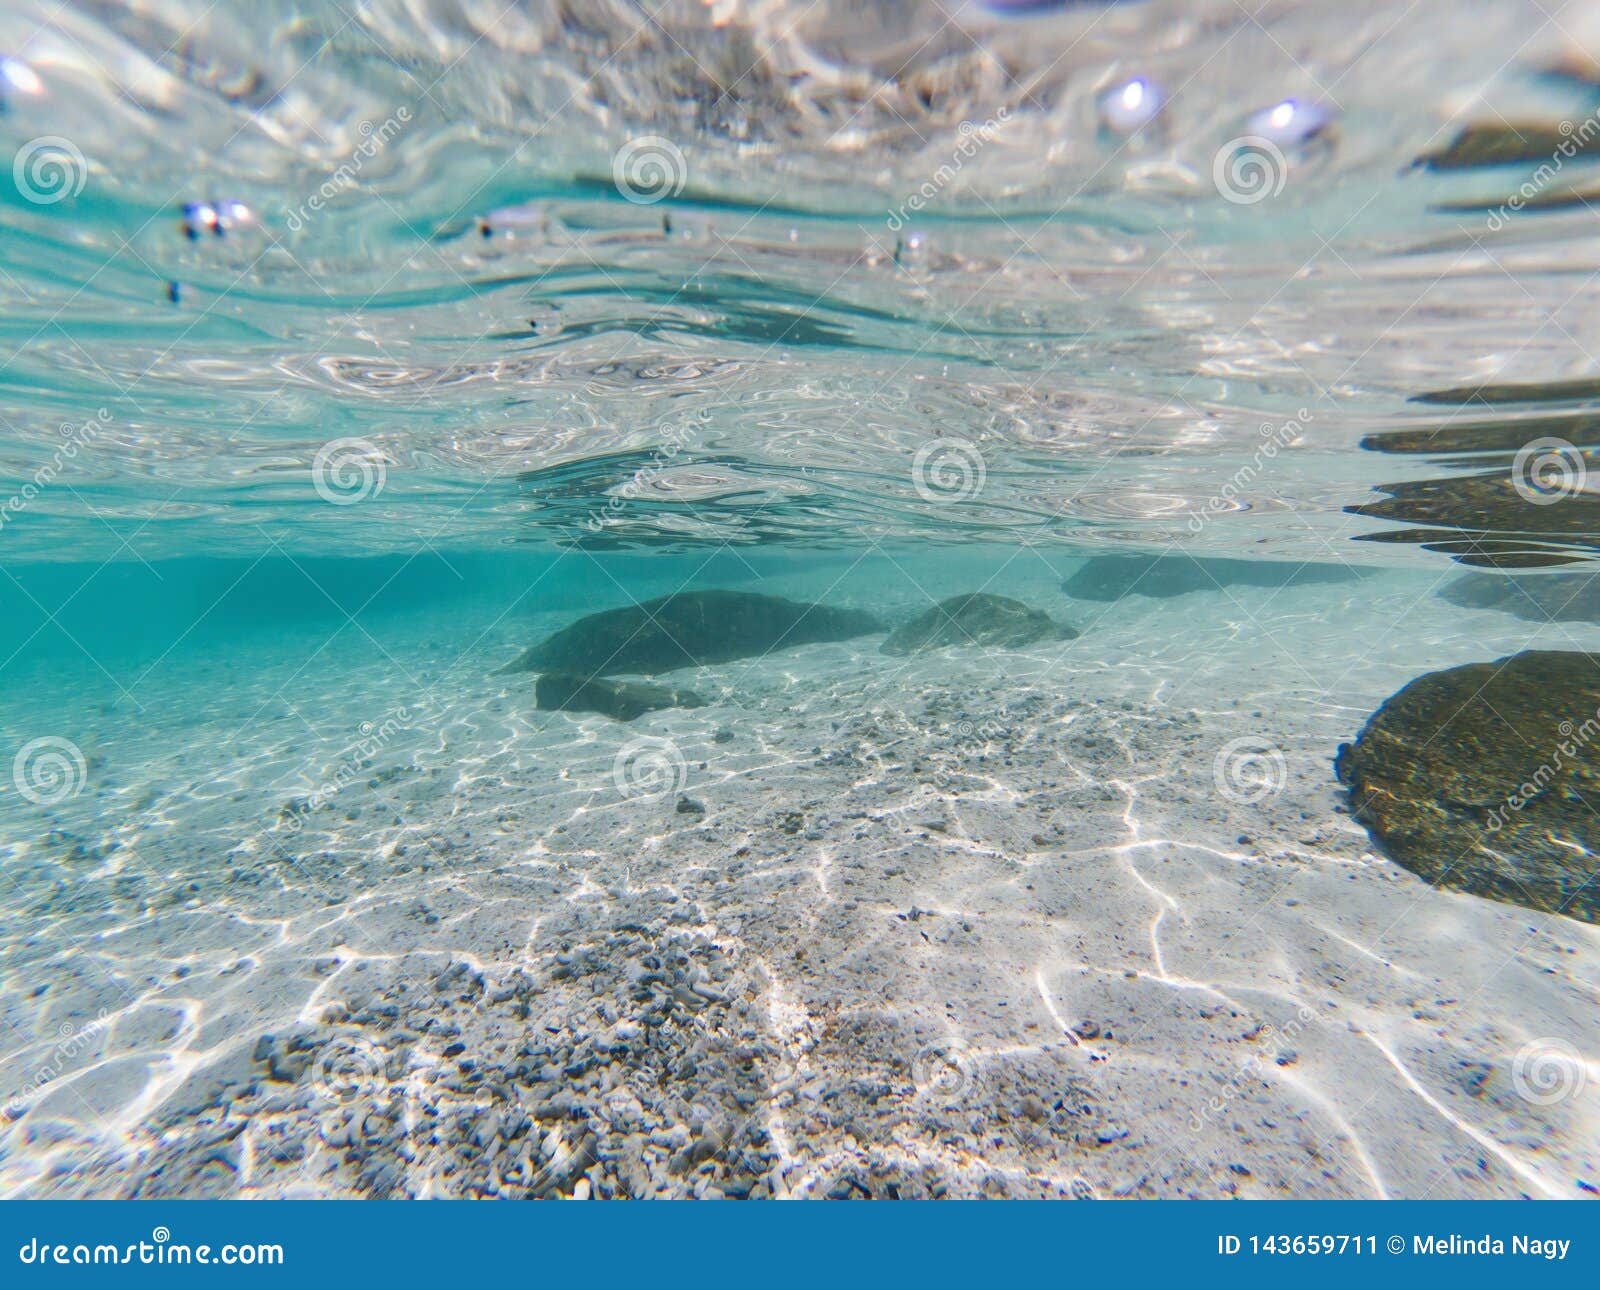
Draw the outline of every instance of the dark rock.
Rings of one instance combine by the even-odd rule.
[[[1479,462],[1495,460],[1476,456],[1485,453],[1504,454],[1504,462],[1509,465],[1518,451],[1539,438],[1561,438],[1576,447],[1600,447],[1600,416],[1591,411],[1572,411],[1530,417],[1525,415],[1449,421],[1429,426],[1378,432],[1364,437],[1358,446],[1364,450],[1399,455],[1470,455]]]
[[[1427,549],[1451,555],[1460,563],[1479,567],[1526,568],[1572,563],[1600,549],[1600,496],[1576,486],[1561,496],[1543,497],[1507,463],[1509,468],[1459,476],[1409,480],[1377,486],[1387,497],[1378,501],[1344,508],[1347,513],[1429,527],[1396,529],[1358,535],[1356,540],[1419,544]],[[1567,461],[1575,479],[1581,463],[1590,470],[1589,454],[1574,453]]]
[[[668,708],[695,708],[704,706],[704,700],[692,690],[665,687],[641,682],[615,681],[563,672],[548,672],[539,676],[535,686],[536,705],[540,710],[596,712],[623,721],[631,721],[650,712]]]
[[[1167,598],[1198,591],[1215,592],[1229,586],[1241,585],[1274,588],[1309,584],[1342,582],[1362,576],[1360,572],[1338,565],[1280,561],[1252,561],[1223,558],[1198,558],[1183,554],[1169,555],[1120,555],[1093,557],[1062,583],[1062,591],[1076,600],[1115,601],[1129,594]]]
[[[980,593],[949,598],[896,629],[881,646],[883,653],[900,656],[949,646],[1018,647],[1046,640],[1076,638],[1077,631],[1052,621],[1047,615],[1010,598]]]
[[[1425,392],[1411,397],[1410,402],[1463,406],[1471,404],[1504,405],[1527,404],[1532,405],[1600,398],[1600,378],[1585,377],[1559,381],[1460,386]]]
[[[1591,209],[1600,197],[1600,186],[1588,184],[1554,186],[1524,197],[1523,190],[1511,193],[1448,201],[1431,204],[1429,208],[1433,212],[1483,214],[1502,213],[1509,207],[1523,213],[1573,210],[1579,208]]]
[[[1585,484],[1600,445],[1600,416],[1583,408],[1535,416],[1504,415],[1373,434],[1360,441],[1363,449],[1390,454],[1431,456],[1436,465],[1463,473],[1377,485],[1385,499],[1345,508],[1348,513],[1424,526],[1360,534],[1356,540],[1421,545],[1472,566],[1512,569],[1571,564],[1600,549],[1600,499]],[[1463,404],[1546,403],[1591,398],[1598,387],[1591,380],[1521,386],[1465,387],[1419,395],[1414,401]]]
[[[689,814],[699,816],[704,816],[706,809],[703,804],[685,795],[680,795],[677,801],[675,810],[679,814]]]
[[[623,673],[659,674],[682,668],[720,663],[808,644],[849,639],[883,630],[883,625],[871,614],[750,593],[717,590],[682,592],[643,603],[586,616],[528,650],[501,672],[563,671],[585,678]]]
[[[1421,676],[1383,704],[1353,743],[1341,748],[1335,765],[1340,779],[1349,790],[1354,814],[1397,862],[1432,884],[1592,922],[1600,918],[1600,702],[1600,655],[1559,651],[1526,651],[1494,662],[1467,665]]]
[[[1600,622],[1600,574],[1572,572],[1527,575],[1468,573],[1446,585],[1437,593],[1441,599],[1461,607],[1493,609],[1533,622]]]
[[[1571,121],[1533,121],[1511,122],[1497,120],[1468,123],[1447,145],[1418,157],[1415,164],[1434,170],[1453,170],[1489,167],[1528,162],[1549,162],[1559,154],[1564,157],[1585,156],[1600,150],[1600,138],[1578,137]]]

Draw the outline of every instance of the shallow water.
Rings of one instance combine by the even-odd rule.
[[[1600,651],[1600,617],[1577,582],[1596,549],[1592,166],[1600,8],[1513,3],[1303,4],[855,5],[764,0],[633,4],[9,6],[0,15],[7,181],[0,183],[0,611],[0,876],[0,1190],[13,1195],[513,1195],[1582,1196],[1600,1186],[1600,931],[1580,917],[1426,884],[1356,818],[1333,761],[1384,701],[1423,674],[1530,650]],[[874,631],[797,645],[785,637],[652,677],[699,700],[633,718],[536,706],[536,677],[498,669],[587,614],[715,588],[875,614]],[[1037,638],[886,654],[885,634],[950,596],[1010,596],[1052,622]],[[1522,123],[1523,162],[1453,168],[1441,158],[1464,125]],[[1102,122],[1104,96],[1141,77],[1166,110],[1132,134]],[[1600,831],[1582,820],[1566,844],[1581,877]],[[1505,791],[1552,756],[1537,739]]]

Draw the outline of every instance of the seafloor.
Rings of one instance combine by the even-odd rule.
[[[1388,572],[1348,583],[1073,602],[1058,587],[1075,562],[1022,549],[1003,561],[800,565],[753,588],[905,616],[941,596],[988,586],[1044,609],[1083,635],[1013,651],[962,649],[891,659],[874,636],[672,675],[710,703],[626,722],[534,710],[531,678],[493,670],[583,609],[466,599],[357,619],[309,619],[268,631],[200,632],[117,668],[21,658],[7,672],[14,732],[68,736],[86,756],[82,792],[47,808],[7,798],[0,1075],[0,1186],[11,1196],[652,1196],[1577,1197],[1600,1182],[1600,1079],[1559,1099],[1530,1098],[1518,1060],[1547,1037],[1592,1034],[1600,979],[1600,927],[1431,888],[1380,855],[1348,813],[1331,762],[1376,706],[1419,672],[1534,647],[1597,649],[1600,629],[1455,607],[1432,595],[1437,572]],[[596,563],[589,607],[656,591],[616,586]]]

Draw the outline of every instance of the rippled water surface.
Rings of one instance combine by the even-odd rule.
[[[1400,824],[1386,815],[1387,769],[1339,753],[1389,697],[1429,673],[1542,649],[1587,661],[1600,646],[1596,490],[1600,5],[1470,1],[1015,3],[761,0],[7,4],[0,22],[0,468],[0,884],[0,1188],[15,1195],[1581,1195],[1600,1187],[1599,943],[1587,889],[1600,830],[1586,804],[1589,708],[1486,713],[1480,687],[1428,730],[1472,730]],[[630,716],[551,696],[553,664],[499,669],[590,614],[706,590],[779,597],[862,617],[862,630],[774,629],[770,602],[706,602],[721,652],[689,644],[671,668],[622,663],[626,641],[590,639],[559,669],[670,689]],[[896,631],[941,601],[1004,595],[1034,628],[975,618],[927,651]],[[1513,878],[1474,879],[1429,831],[1445,817],[1473,859]],[[1455,781],[1513,748],[1504,786]]]

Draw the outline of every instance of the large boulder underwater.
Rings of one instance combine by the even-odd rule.
[[[1465,574],[1443,587],[1436,593],[1440,599],[1460,607],[1491,609],[1533,622],[1600,622],[1600,572],[1576,572],[1527,574],[1474,572]]]
[[[583,679],[619,674],[653,675],[686,668],[729,662],[804,645],[845,640],[886,630],[883,622],[865,611],[798,602],[761,594],[722,590],[682,591],[635,605],[589,614],[532,647],[500,671],[505,674],[532,671],[568,673]]]
[[[1354,741],[1340,748],[1335,768],[1350,797],[1354,814],[1395,861],[1434,885],[1600,924],[1600,655],[1574,651],[1525,651],[1493,662],[1470,664],[1421,675],[1383,703]]]
[[[1047,615],[1014,599],[985,593],[975,593],[948,598],[899,627],[881,644],[882,653],[900,656],[953,646],[971,646],[995,648],[1015,648],[1047,640],[1074,639],[1078,634],[1073,628],[1057,623]]]
[[[1363,576],[1361,572],[1338,564],[1247,560],[1218,557],[1197,557],[1184,554],[1122,554],[1091,557],[1061,584],[1062,591],[1074,600],[1115,601],[1132,594],[1155,598],[1170,598],[1194,592],[1215,592],[1231,585],[1273,588],[1348,581]]]

